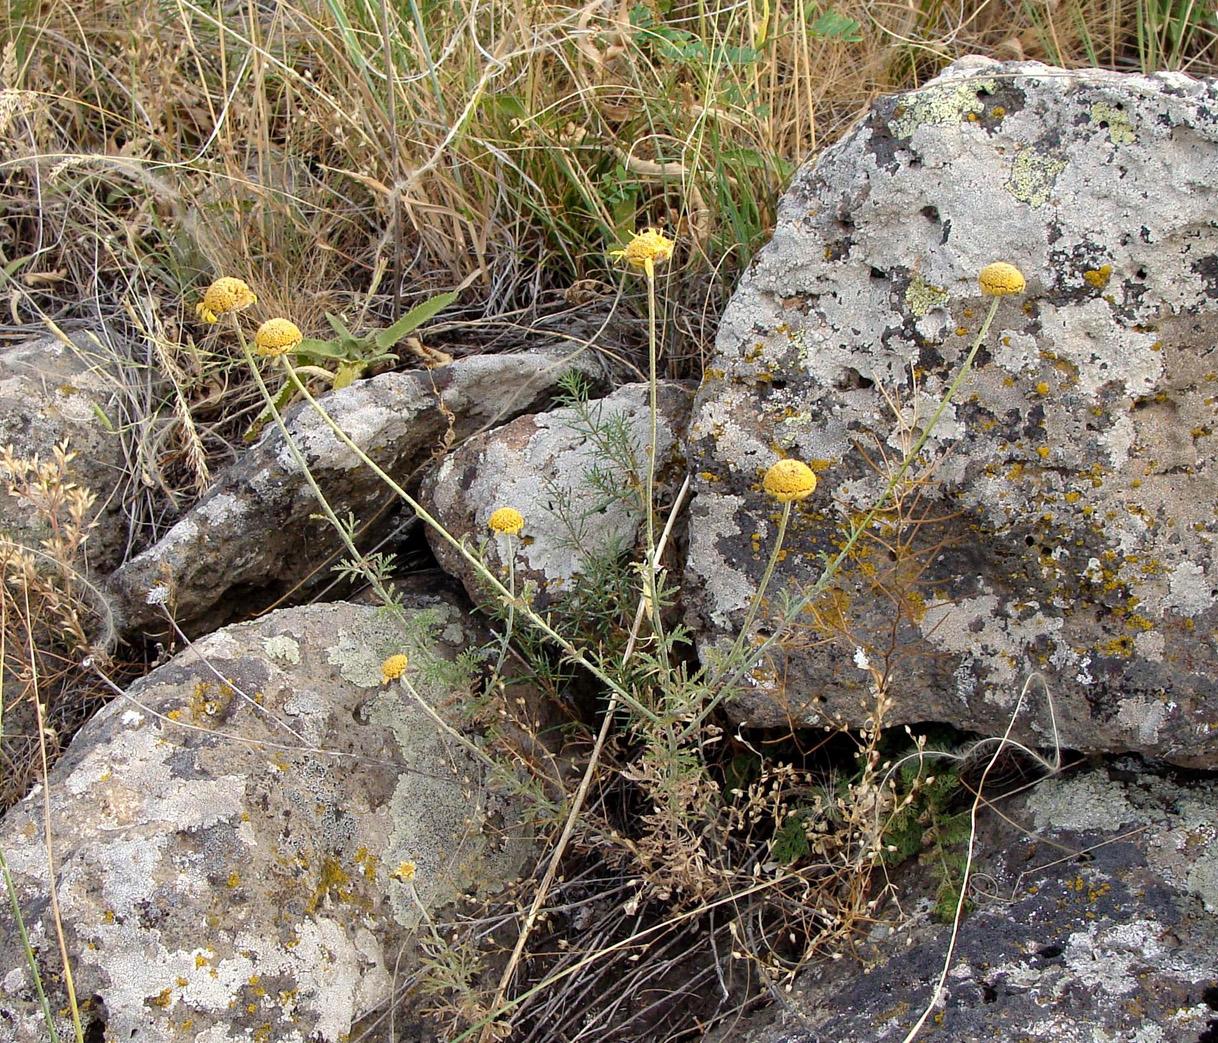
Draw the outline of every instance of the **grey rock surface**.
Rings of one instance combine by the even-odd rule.
[[[119,392],[96,347],[81,333],[70,348],[55,337],[43,337],[0,350],[0,445],[9,445],[18,457],[48,460],[55,445],[65,442],[76,457],[71,466],[71,479],[94,494],[93,518],[96,523],[85,545],[90,571],[105,573],[119,563],[127,545],[128,535],[121,494],[126,471],[123,443],[114,429],[122,420],[116,414]],[[29,503],[17,500],[0,484],[0,530],[25,546],[37,548],[48,531]]]
[[[513,799],[485,785],[481,763],[435,720],[454,720],[451,704],[469,695],[469,668],[456,657],[478,639],[461,610],[438,598],[409,601],[401,623],[374,608],[340,603],[288,609],[216,632],[135,684],[85,725],[51,775],[49,793],[58,899],[79,997],[90,1002],[85,1023],[102,1022],[107,1040],[297,1041],[346,1039],[356,1017],[388,1000],[402,947],[408,965],[421,908],[433,911],[464,893],[495,887],[517,876],[532,848]],[[49,898],[42,792],[36,791],[0,821],[0,841],[55,1010],[66,1014]],[[0,906],[0,1041],[42,1041],[48,1037],[6,899]],[[382,686],[381,662],[398,651],[407,653],[418,700],[399,682]],[[404,861],[415,863],[414,894],[399,872]]]
[[[963,919],[945,990],[917,1039],[1055,1043],[1202,1043],[1218,1036],[1218,830],[1218,789],[1212,781],[1182,784],[1134,771],[1099,769],[1046,781],[1026,796],[1000,806],[1011,823],[983,813],[976,852],[974,911]],[[920,916],[896,932],[880,931],[860,948],[866,965],[849,958],[803,973],[787,996],[790,1006],[761,1012],[712,1037],[713,1043],[900,1043],[930,1002],[947,954],[949,928]]]
[[[322,518],[316,498],[278,428],[272,425],[260,441],[219,477],[207,494],[158,542],[125,565],[110,581],[122,628],[129,634],[143,629],[164,631],[166,609],[188,633],[200,633],[240,615],[249,615],[310,578],[328,579],[327,563],[347,556],[333,528]],[[438,451],[485,428],[541,406],[553,395],[557,380],[571,368],[585,369],[589,363],[555,350],[518,355],[474,356],[440,369],[382,374],[325,396],[321,401],[341,428],[390,475],[403,484]],[[294,441],[339,519],[352,512],[362,525],[373,525],[395,502],[394,496],[333,432],[307,402],[289,412],[287,422]]]
[[[688,587],[696,592],[691,618],[705,659],[734,638],[764,568],[780,512],[760,491],[760,476],[781,454],[812,462],[822,483],[814,497],[797,507],[760,632],[771,631],[779,593],[804,591],[869,508],[936,407],[977,334],[990,303],[977,289],[977,271],[995,259],[1015,263],[1028,277],[1026,295],[1002,298],[973,375],[931,436],[899,515],[882,516],[830,593],[752,673],[753,688],[727,707],[737,719],[756,725],[863,723],[872,711],[866,662],[886,673],[893,700],[884,723],[936,721],[1000,735],[1016,710],[1024,683],[1037,670],[1049,682],[1061,744],[1088,751],[1138,751],[1195,766],[1218,766],[1218,588],[1215,439],[1218,425],[1218,235],[1212,192],[1218,180],[1218,84],[1168,72],[1148,77],[974,59],[959,61],[922,90],[882,99],[850,134],[799,173],[781,205],[778,227],[728,307],[690,428],[693,503]],[[1021,706],[1014,735],[1046,747],[1055,741],[1049,706],[1039,688]]]
[[[598,400],[527,416],[473,439],[448,456],[424,484],[423,497],[435,516],[453,536],[475,547],[485,540],[485,561],[498,576],[505,578],[509,545],[514,556],[517,587],[533,584],[535,608],[547,609],[587,570],[589,559],[633,552],[641,536],[645,520],[639,496],[651,440],[648,385],[631,383]],[[664,382],[657,391],[657,489],[660,500],[669,499],[685,472],[680,442],[687,425],[692,396],[689,388]],[[487,593],[464,556],[431,530],[427,536],[441,566],[460,579],[474,601],[484,599]],[[504,506],[517,508],[526,520],[521,538],[493,537],[487,526],[491,513]]]

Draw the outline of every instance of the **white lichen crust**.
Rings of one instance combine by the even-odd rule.
[[[770,602],[807,588],[875,498],[944,395],[989,308],[976,283],[980,268],[998,259],[1016,265],[1028,280],[1024,295],[1003,297],[974,372],[929,439],[898,531],[893,514],[880,516],[832,593],[753,674],[754,690],[728,710],[750,724],[865,722],[871,712],[868,679],[842,666],[855,646],[889,665],[894,700],[885,724],[941,719],[971,730],[1000,734],[1019,706],[1015,735],[1042,745],[1053,742],[1049,703],[1039,682],[1019,701],[1033,673],[1046,679],[1063,744],[1086,750],[1138,750],[1196,766],[1218,766],[1218,589],[1215,437],[1218,430],[1218,229],[1211,190],[1218,181],[1218,84],[1177,74],[1138,76],[971,59],[959,61],[921,91],[882,99],[850,135],[799,172],[780,207],[779,225],[727,308],[690,428],[691,469],[695,477],[689,562],[701,647],[709,650],[734,633],[765,567],[775,513],[758,488],[759,476],[778,455],[816,462],[820,488],[793,516]]]
[[[448,602],[434,599],[409,603],[401,621],[371,607],[338,603],[285,610],[208,636],[115,699],[83,728],[51,776],[50,791],[58,896],[79,997],[90,1000],[84,1021],[101,1023],[107,1039],[336,1042],[348,1037],[357,1018],[390,998],[394,978],[413,958],[408,941],[423,909],[434,911],[461,895],[517,877],[531,847],[512,800],[486,786],[483,766],[437,725],[470,691],[469,667],[457,655],[481,639]],[[55,1009],[65,1009],[48,890],[41,793],[34,793],[0,822],[0,840]],[[0,911],[0,1039],[35,1040],[46,1035],[6,900]],[[380,685],[379,665],[387,653],[407,651],[419,698]],[[392,870],[406,859],[417,863],[416,894]]]

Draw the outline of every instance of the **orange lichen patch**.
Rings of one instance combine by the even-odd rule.
[[[149,1005],[164,1009],[169,1007],[172,1001],[172,989],[167,987],[155,997],[151,998],[146,1001]]]

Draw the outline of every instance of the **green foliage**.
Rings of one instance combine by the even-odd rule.
[[[898,809],[888,821],[883,836],[885,847],[883,858],[888,865],[896,865],[915,857],[930,866],[938,882],[934,912],[942,922],[950,922],[954,917],[965,872],[967,846],[971,828],[970,815],[959,807],[962,787],[956,765],[912,756],[899,770],[894,793]],[[928,763],[941,768],[938,774],[929,774]]]
[[[326,340],[304,339],[294,352],[297,359],[307,365],[336,365],[332,386],[337,389],[350,385],[374,365],[397,361],[397,356],[389,351],[403,339],[456,300],[456,292],[446,292],[432,297],[412,309],[388,327],[359,336],[351,332],[338,316],[328,312],[324,316],[334,332],[334,337]]]
[[[389,350],[457,299],[457,292],[445,292],[432,297],[412,309],[388,327],[357,336],[334,313],[326,312],[325,317],[336,336],[326,340],[306,338],[291,352],[304,373],[326,378],[335,390],[347,387],[362,377],[372,366],[398,362],[398,356]],[[296,386],[289,380],[282,385],[272,400],[245,432],[243,438],[246,443],[254,441],[275,412],[281,412],[295,399]]]
[[[630,11],[630,25],[636,29],[659,60],[681,64],[709,64],[733,66],[757,64],[761,53],[753,47],[727,44],[721,41],[708,41],[687,29],[678,27],[665,21],[644,4],[636,4]]]
[[[813,3],[808,6],[809,34],[819,39],[836,41],[846,43],[862,43],[861,22],[842,13],[832,6],[821,10],[818,4]]]
[[[794,812],[787,817],[776,832],[772,843],[771,854],[774,861],[784,866],[790,866],[809,854],[810,846],[805,825],[810,812],[801,809]]]

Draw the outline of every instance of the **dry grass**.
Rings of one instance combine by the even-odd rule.
[[[639,344],[637,296],[616,303],[605,251],[644,223],[679,232],[682,256],[666,277],[665,367],[683,375],[697,372],[731,287],[772,226],[776,199],[796,166],[837,137],[878,93],[917,85],[953,58],[969,52],[1128,68],[1149,64],[1214,71],[1214,28],[1199,5],[1166,0],[885,4],[604,2],[586,4],[345,0],[258,4],[100,0],[85,7],[7,0],[0,71],[0,262],[8,275],[11,324],[111,320],[131,337],[132,364],[169,376],[133,423],[153,446],[141,459],[170,489],[191,496],[229,452],[243,411],[257,404],[248,379],[191,324],[184,304],[201,283],[222,272],[249,275],[268,314],[289,314],[310,334],[327,309],[383,325],[417,299],[474,279],[438,332],[459,354],[518,346],[565,314],[602,316],[615,306],[626,343]]]

